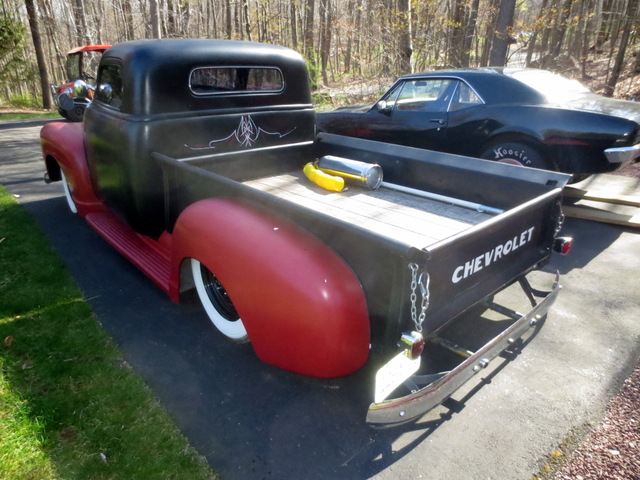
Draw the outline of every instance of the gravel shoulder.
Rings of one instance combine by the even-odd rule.
[[[618,394],[612,398],[601,420],[574,430],[555,451],[550,454],[546,464],[533,480],[640,480],[640,363],[638,363],[624,382]],[[613,174],[640,179],[640,162],[619,170]]]
[[[602,419],[597,423],[578,429],[550,454],[547,463],[542,470],[533,480],[640,480],[640,364],[638,364],[624,382],[620,391],[611,401]]]

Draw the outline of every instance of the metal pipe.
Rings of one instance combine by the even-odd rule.
[[[383,181],[381,187],[426,198],[451,204],[485,213],[497,215],[503,213],[504,210],[452,197],[433,193]]]

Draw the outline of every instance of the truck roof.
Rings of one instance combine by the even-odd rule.
[[[120,65],[122,70],[122,113],[147,114],[243,107],[250,106],[256,108],[283,105],[311,105],[307,65],[301,55],[285,47],[259,43],[225,40],[201,39],[164,39],[160,40],[140,40],[116,44],[103,54],[101,68],[106,65]],[[280,87],[253,91],[236,89],[223,90],[211,87],[210,91],[193,88],[193,71],[204,71],[201,77],[208,76],[207,69],[226,69],[247,70],[251,69],[279,71]],[[99,73],[98,84],[102,80]]]

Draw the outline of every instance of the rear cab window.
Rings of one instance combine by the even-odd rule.
[[[233,66],[215,67],[197,67],[190,72],[189,87],[192,93],[199,96],[255,93],[278,93],[283,91],[285,86],[282,72],[276,67],[244,66]]]

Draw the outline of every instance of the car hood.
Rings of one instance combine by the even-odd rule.
[[[365,113],[370,110],[374,106],[371,104],[367,105],[347,106],[337,108],[334,110],[326,113],[350,113],[361,114]]]
[[[603,114],[628,119],[640,124],[640,103],[604,97],[593,93],[587,93],[568,99],[563,102],[563,106],[569,107],[573,109]]]

